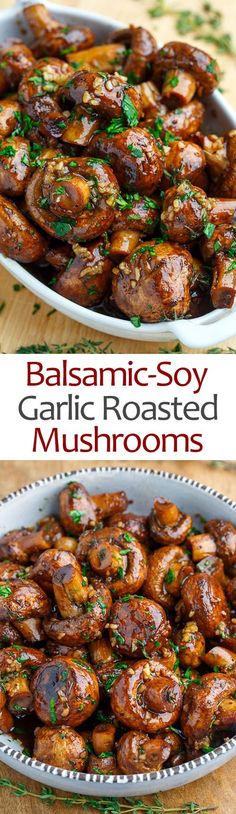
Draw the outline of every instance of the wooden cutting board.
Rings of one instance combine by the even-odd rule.
[[[235,790],[236,772],[236,758],[220,769],[204,778],[189,785],[160,795],[162,802],[175,813],[175,807],[183,807],[186,802],[192,800],[202,806],[216,806],[216,814],[236,814],[236,794]],[[75,461],[53,462],[37,461],[21,462],[1,462],[1,473],[0,498],[31,481],[62,471],[73,470],[80,467],[92,467],[95,463],[84,461],[79,463]],[[219,466],[213,468],[210,464],[202,462],[160,462],[151,463],[152,468],[175,472],[202,482],[235,499],[236,495],[236,469],[224,470]],[[46,805],[30,797],[17,798],[13,797],[9,790],[1,789],[2,811],[6,814],[12,814],[14,806],[14,814],[35,814],[37,804],[37,814],[43,814]],[[0,763],[0,777],[10,777],[13,783],[24,781],[22,777]],[[68,810],[62,802],[58,802],[51,810],[59,814],[65,814]],[[27,785],[31,791],[38,793],[40,785],[27,780]],[[141,462],[136,465],[146,467],[149,462]],[[127,461],[126,466],[133,466],[133,461]],[[106,466],[106,462],[102,461],[96,465]],[[122,465],[121,461],[117,461],[116,465]],[[76,807],[76,811],[83,810]]]
[[[57,312],[52,313],[50,308],[26,290],[14,291],[15,280],[6,270],[0,269],[1,274],[0,297],[0,305],[5,302],[5,306],[0,313],[0,351],[14,353],[21,346],[27,346],[45,343],[52,345],[66,343],[71,345],[80,342],[83,338],[104,343],[111,341],[113,352],[156,352],[163,347],[163,343],[147,343],[110,337],[100,332],[87,328]],[[84,7],[88,10],[112,16],[125,24],[132,22],[138,25],[145,25],[151,28],[157,39],[163,42],[173,39],[182,39],[176,33],[174,21],[174,16],[168,15],[155,20],[148,15],[148,10],[155,4],[155,0],[113,0],[112,4],[107,0],[86,0],[86,2],[75,0],[65,0],[65,6],[70,4],[76,7]],[[235,58],[222,54],[220,58],[220,64],[224,73],[221,83],[226,97],[232,106],[236,107]],[[230,33],[234,30],[236,40],[235,7],[235,0],[214,0],[214,7],[223,10],[225,23],[223,28]],[[165,0],[167,7],[174,9],[186,9],[190,8],[196,12],[201,10],[201,0],[195,0],[192,4],[185,0]],[[220,344],[221,349],[230,346],[236,349],[236,334],[234,338]],[[0,0],[0,10],[12,4],[8,0]],[[164,344],[165,349],[173,348],[173,343]],[[209,48],[215,57],[214,46],[210,45]],[[197,43],[188,35],[188,41]],[[207,49],[208,45],[202,44]]]

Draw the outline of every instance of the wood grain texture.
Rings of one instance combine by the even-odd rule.
[[[89,338],[94,341],[98,340],[109,341],[110,337],[73,321],[58,312],[54,313],[49,318],[50,307],[41,302],[41,307],[34,316],[33,312],[36,297],[26,290],[15,292],[13,288],[14,278],[7,272],[1,268],[0,302],[6,302],[5,307],[0,314],[0,351],[6,353],[14,353],[20,346],[46,342],[50,345],[65,342],[71,344],[77,343],[83,338]],[[72,5],[76,8],[86,6],[87,10],[100,12],[111,16],[125,23],[135,22],[136,25],[142,24],[151,28],[157,39],[163,42],[173,39],[182,39],[176,33],[173,16],[169,15],[158,19],[151,19],[147,10],[154,5],[155,0],[113,0],[112,6],[109,0],[80,0],[64,0],[65,5]],[[222,85],[226,97],[232,106],[236,107],[235,61],[232,57],[222,54],[220,58],[220,64],[223,72]],[[164,343],[144,343],[112,337],[112,348],[114,352],[157,352]],[[214,7],[223,10],[225,31],[235,32],[236,40],[235,0],[214,0]],[[201,9],[201,0],[194,0],[193,4],[188,4],[188,0],[176,0],[173,7],[180,9],[192,8],[195,12]],[[220,347],[226,348],[230,345],[236,350],[236,335],[229,341],[222,342]],[[0,0],[0,10],[10,5],[9,0]],[[215,50],[213,46],[202,45],[215,56]],[[173,343],[168,343],[164,346],[169,349],[173,347]],[[171,0],[166,0],[167,5],[171,8]],[[193,38],[188,36],[188,41],[194,42]]]
[[[209,805],[217,807],[216,814],[235,814],[236,808],[236,795],[235,791],[236,771],[236,760],[232,760],[222,768],[207,777],[179,789],[160,795],[166,806],[171,807],[182,806],[189,800],[197,802],[203,806]],[[44,462],[1,462],[0,498],[12,491],[35,479],[71,469],[95,466],[93,462],[82,461],[78,465],[76,461]],[[213,487],[227,495],[235,499],[236,495],[236,470],[227,471],[204,462],[163,462],[157,461],[151,463],[150,467],[157,470],[162,469],[191,477]],[[26,797],[21,799],[13,798],[8,790],[1,789],[1,811],[5,814],[12,814],[13,806],[15,814],[34,814],[37,805],[37,814],[42,814],[45,809],[45,804]],[[0,771],[0,777],[8,776],[15,782],[20,782],[22,777],[1,764]],[[61,803],[57,803],[52,809],[57,814],[65,814],[67,808]],[[38,791],[38,784],[26,781],[32,790]],[[143,461],[136,463],[136,466],[146,468],[150,462]],[[96,465],[106,465],[106,461],[98,461]],[[127,461],[126,466],[133,466],[133,461]],[[121,461],[116,461],[113,465],[122,465]],[[82,809],[75,808],[77,812]]]

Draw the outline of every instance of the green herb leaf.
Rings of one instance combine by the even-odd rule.
[[[74,523],[79,524],[81,520],[81,518],[85,513],[86,512],[75,510],[71,510],[69,513],[70,517],[73,519]]]
[[[132,317],[131,317],[130,321],[133,325],[135,328],[139,328],[141,325],[141,320],[140,316],[134,316]]]
[[[134,127],[137,126],[139,119],[137,111],[128,93],[125,93],[123,99],[122,104],[122,108],[125,116],[130,127]]]
[[[208,222],[204,228],[203,231],[204,234],[208,239],[211,238],[214,232],[216,227],[215,224]]]
[[[49,702],[49,706],[50,716],[51,721],[53,724],[57,723],[57,718],[55,708],[55,701],[52,697]]]

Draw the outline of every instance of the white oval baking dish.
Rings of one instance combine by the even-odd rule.
[[[47,514],[57,513],[57,497],[62,488],[73,478],[78,478],[92,494],[124,489],[132,501],[132,510],[145,514],[149,513],[153,501],[157,495],[170,499],[194,517],[197,523],[199,513],[207,519],[214,518],[227,519],[235,524],[236,520],[236,503],[210,488],[183,476],[143,469],[122,467],[118,468],[100,467],[68,473],[63,473],[34,482],[11,494],[0,502],[0,534],[23,525],[30,526]],[[0,760],[23,775],[62,790],[101,797],[108,796],[114,797],[143,795],[178,787],[194,781],[213,771],[221,766],[236,755],[236,737],[232,737],[213,751],[179,766],[145,774],[114,776],[72,772],[47,765],[22,754],[20,745],[8,735],[0,734]]]
[[[112,335],[136,340],[153,342],[158,341],[164,342],[176,339],[180,341],[190,348],[207,348],[231,337],[236,333],[236,302],[232,309],[218,309],[208,314],[194,319],[163,322],[152,324],[142,324],[137,330],[129,320],[114,317],[85,308],[65,298],[53,291],[19,263],[4,256],[0,252],[0,263],[22,284],[49,305],[74,320],[95,329]],[[98,14],[79,10],[45,1],[45,5],[55,17],[69,23],[80,20],[84,24],[89,25],[96,35],[96,41],[101,41],[115,29],[123,27],[120,22],[102,16]],[[236,127],[236,116],[232,109],[219,91],[215,91],[207,104],[207,128],[212,129],[219,134]],[[0,42],[11,36],[22,36],[22,29],[26,28],[22,11],[23,5],[31,4],[22,0],[13,7],[0,13]]]

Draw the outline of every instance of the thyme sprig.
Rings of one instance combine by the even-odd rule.
[[[144,799],[130,798],[119,799],[110,797],[106,798],[92,798],[85,795],[74,794],[70,796],[64,796],[56,794],[52,788],[48,786],[41,786],[39,793],[32,791],[25,783],[15,783],[7,778],[0,778],[0,787],[8,788],[11,793],[18,797],[23,797],[27,796],[38,800],[49,805],[53,805],[58,802],[63,803],[68,806],[76,805],[82,807],[84,812],[94,809],[104,814],[139,814],[144,811],[147,814],[207,814],[212,811],[216,811],[216,807],[209,806],[203,807],[195,802],[188,802],[183,805],[170,808],[166,808],[164,804],[156,794],[152,798],[152,802]]]

